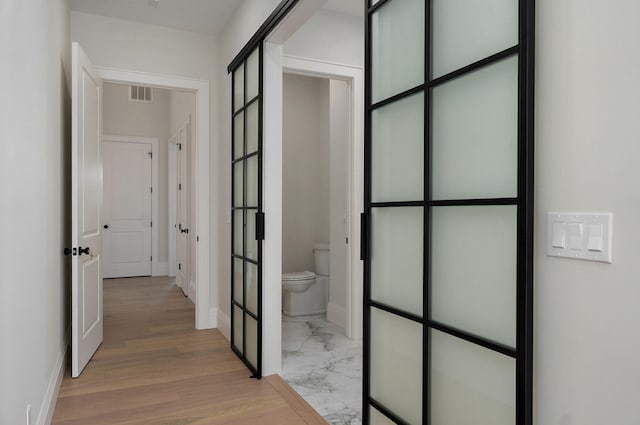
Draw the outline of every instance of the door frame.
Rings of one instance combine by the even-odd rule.
[[[151,180],[152,188],[158,188],[158,139],[154,137],[132,136],[109,134],[104,134],[102,142],[104,148],[104,143],[109,142],[113,142],[139,144],[151,144],[152,175]],[[168,264],[159,262],[158,249],[159,251],[159,228],[157,224],[151,227],[151,253],[152,258],[151,265],[151,276],[162,276],[167,274]],[[151,219],[152,223],[157,220],[159,212],[158,207],[158,198],[157,193],[152,191],[151,195],[152,201],[152,206]],[[104,207],[104,199],[103,201],[103,209]]]
[[[346,312],[343,325],[347,337],[356,340],[362,339],[363,312],[362,305],[363,290],[362,279],[362,262],[360,258],[360,234],[359,217],[364,205],[364,112],[364,73],[363,68],[349,65],[345,65],[290,55],[282,55],[282,69],[283,73],[344,81],[348,84],[350,96],[349,103],[349,132],[347,166],[347,192],[348,212],[347,235],[349,242],[347,252]]]
[[[176,277],[177,262],[176,237],[176,207],[177,203],[175,191],[170,188],[175,188],[177,180],[177,150],[176,146],[177,134],[172,134],[168,140],[168,189],[168,224],[167,228],[168,236],[168,277]]]
[[[217,238],[210,239],[210,196],[209,192],[210,160],[210,131],[209,127],[210,119],[210,84],[208,80],[201,80],[183,77],[103,67],[97,67],[98,72],[105,82],[128,84],[140,84],[164,89],[195,92],[196,96],[196,134],[194,146],[196,151],[195,172],[195,187],[196,199],[191,202],[195,204],[196,213],[195,232],[196,236],[195,311],[195,329],[207,329],[217,327],[217,309],[212,306],[217,306],[217,294],[211,292],[210,277],[210,268],[217,269],[217,257],[211,258],[210,251],[219,252]]]

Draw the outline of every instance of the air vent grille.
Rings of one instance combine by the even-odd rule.
[[[149,103],[152,102],[152,88],[150,87],[130,85],[129,98],[130,101],[145,102]]]

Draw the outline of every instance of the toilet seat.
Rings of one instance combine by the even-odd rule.
[[[314,273],[310,271],[305,271],[301,272],[297,272],[285,273],[282,276],[282,280],[287,282],[304,281],[305,281],[317,278],[316,277],[315,273]]]

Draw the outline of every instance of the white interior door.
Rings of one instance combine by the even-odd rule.
[[[103,277],[108,278],[142,276],[150,276],[152,271],[152,153],[152,145],[148,143],[131,143],[104,140],[104,245]]]
[[[72,48],[72,239],[73,247],[72,266],[72,377],[78,377],[103,340],[103,310],[101,264],[102,238],[101,230],[102,178],[101,142],[102,132],[102,81],[92,64],[77,43],[73,43]]]
[[[186,296],[189,296],[189,194],[189,174],[188,159],[189,157],[188,128],[186,124],[178,130],[177,137],[177,187],[176,197],[177,201],[177,226],[176,230],[177,252],[177,259],[178,267],[176,279],[178,285],[183,291]]]
[[[177,227],[177,190],[173,190],[177,185],[177,136],[173,135],[169,140],[168,147],[168,167],[169,171],[168,180],[168,187],[171,188],[168,192],[169,215],[168,244],[169,268],[168,277],[176,277],[177,267],[176,231]]]

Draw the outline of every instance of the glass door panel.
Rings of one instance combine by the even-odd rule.
[[[372,48],[371,53],[372,67],[371,71],[373,80],[372,89],[373,103],[424,83],[424,62],[425,0],[403,0],[401,1],[389,1],[383,4],[371,18],[371,38]]]
[[[379,403],[395,413],[398,417],[411,424],[421,424],[422,412],[422,338],[423,332],[421,324],[375,308],[371,308],[371,376],[371,395]]]
[[[519,2],[515,0],[431,0],[432,6],[433,38],[432,59],[433,79],[518,44],[518,8]]]
[[[430,363],[430,424],[435,425],[458,425],[462,424],[485,425],[512,425],[516,423],[515,395],[516,391],[515,359],[435,330],[431,330],[430,335],[431,356]]]
[[[233,222],[232,227],[232,312],[232,348],[257,378],[261,378],[261,285],[262,235],[258,234],[259,226],[257,219],[262,218],[261,179],[262,156],[261,149],[261,84],[260,76],[261,56],[261,46],[247,55],[233,73],[233,86],[234,112],[232,116],[232,174],[233,178],[232,189]],[[239,106],[235,107],[237,101]]]
[[[233,119],[234,142],[233,147],[233,159],[240,158],[244,153],[244,112],[239,112]]]
[[[233,74],[233,112],[235,112],[242,108],[244,104],[244,65],[241,65]]]
[[[400,208],[376,208],[372,210],[371,273],[371,300],[378,302],[418,316],[422,316],[423,310],[423,221],[423,207],[402,207]]]
[[[373,111],[372,118],[372,199],[376,202],[422,200],[424,192],[424,94],[421,92]]]
[[[433,199],[458,199],[515,197],[517,192],[518,116],[518,57],[514,56],[434,87],[432,93],[432,145],[431,162]]]
[[[431,214],[431,267],[430,286],[431,318],[437,322],[516,348],[516,298],[517,209],[514,205],[498,206],[433,207]]]

